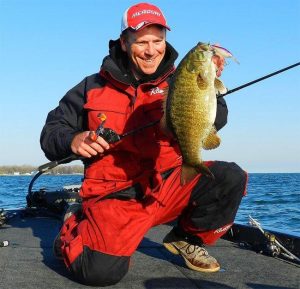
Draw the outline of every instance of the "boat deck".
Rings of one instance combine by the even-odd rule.
[[[218,289],[227,288],[273,289],[300,288],[300,271],[299,265],[259,254],[253,251],[241,248],[236,244],[220,239],[215,246],[208,248],[209,252],[218,259],[222,267],[220,271],[216,273],[206,274],[193,271],[186,268],[182,258],[171,254],[161,244],[163,237],[171,229],[170,225],[161,225],[150,230],[140,245],[137,251],[132,258],[132,265],[129,272],[119,284],[105,288],[134,288],[139,289],[144,288],[148,289],[153,288],[203,288],[207,289],[212,288]],[[28,217],[24,218],[18,213],[14,218],[10,219],[8,223],[0,228],[0,241],[6,240],[10,242],[9,246],[0,248],[0,288],[7,289],[48,288],[46,289],[58,288],[62,289],[91,288],[75,282],[71,278],[63,263],[55,258],[52,253],[52,242],[60,228],[60,221],[54,218],[42,217]]]

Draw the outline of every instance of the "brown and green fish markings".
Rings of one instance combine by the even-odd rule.
[[[217,101],[216,95],[218,92],[223,93],[227,91],[221,80],[216,77],[216,66],[212,60],[212,56],[220,52],[212,45],[202,43],[198,43],[194,48],[189,51],[179,64],[173,77],[166,97],[164,118],[162,122],[174,135],[178,142],[183,160],[181,176],[181,184],[185,184],[192,180],[197,174],[202,173],[207,176],[214,177],[209,168],[205,166],[201,158],[201,149],[213,149],[219,146],[221,140],[217,134],[214,124],[216,115]]]

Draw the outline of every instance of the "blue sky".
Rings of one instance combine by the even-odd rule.
[[[48,112],[56,106],[63,95],[86,76],[98,71],[103,58],[108,52],[108,40],[119,38],[121,17],[126,8],[138,1],[62,0],[0,0],[0,144],[0,165],[20,165],[25,164],[40,165],[47,162],[39,145],[39,136]],[[179,52],[179,61],[198,41],[218,43],[230,50],[241,63],[237,64],[230,60],[221,78],[229,89],[300,61],[300,23],[300,0],[265,0],[163,1],[151,1],[162,9],[172,30],[168,32],[167,39]],[[204,159],[234,161],[250,172],[300,172],[300,80],[300,66],[235,93],[226,97],[229,110],[229,117],[227,126],[221,130],[222,145],[217,149],[203,154]]]

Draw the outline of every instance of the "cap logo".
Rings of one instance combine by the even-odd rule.
[[[130,7],[124,12],[121,23],[121,30],[122,32],[128,28],[131,28],[135,30],[139,30],[143,27],[151,24],[155,24],[160,25],[170,30],[166,22],[166,20],[161,10],[157,7],[153,5],[146,3],[141,3]]]
[[[144,14],[151,14],[155,15],[159,17],[161,16],[161,13],[158,12],[153,10],[140,10],[142,11],[138,11],[133,14],[132,13],[132,18],[134,18]]]

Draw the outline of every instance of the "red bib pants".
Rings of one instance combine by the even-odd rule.
[[[233,222],[242,197],[246,191],[247,174],[234,163],[220,162],[211,162],[207,164],[215,176],[215,180],[199,175],[192,181],[184,186],[180,186],[180,167],[175,168],[167,178],[161,180],[160,185],[154,188],[146,187],[141,197],[128,198],[117,194],[115,198],[92,198],[83,202],[83,213],[72,215],[64,224],[61,231],[62,249],[65,262],[67,266],[78,280],[86,284],[103,286],[117,283],[127,272],[130,258],[149,229],[160,224],[166,223],[178,218],[178,225],[183,231],[198,237],[205,244],[212,244],[228,230]]]

